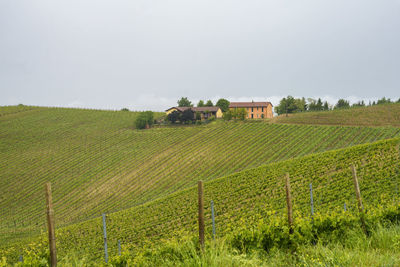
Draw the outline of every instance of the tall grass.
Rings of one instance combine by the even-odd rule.
[[[333,221],[331,217],[326,217],[321,224],[307,220],[298,220],[293,236],[288,234],[288,229],[280,227],[285,223],[278,218],[273,218],[269,221],[254,227],[240,229],[225,237],[207,241],[204,250],[200,250],[198,238],[183,232],[173,239],[148,242],[139,247],[132,243],[123,245],[121,256],[111,255],[110,262],[106,264],[102,257],[93,258],[88,254],[84,254],[80,251],[71,251],[67,254],[59,258],[59,266],[183,266],[400,266],[400,222],[397,217],[389,216],[400,211],[391,209],[382,212],[379,216],[367,216],[367,222],[369,235],[365,235],[360,226],[358,216],[349,215],[351,220],[345,218],[344,214]],[[24,263],[15,263],[15,266],[48,266],[49,254],[47,246],[42,243],[38,243],[25,251]],[[9,266],[14,263],[4,258],[0,258],[0,267]],[[265,247],[265,240],[271,240],[270,246]],[[344,220],[348,223],[339,223]]]
[[[217,241],[208,243],[203,253],[201,252],[195,239],[174,240],[166,242],[159,246],[146,249],[140,253],[134,255],[127,253],[120,257],[113,258],[112,263],[113,266],[400,266],[400,225],[397,224],[386,227],[379,225],[372,231],[370,236],[366,237],[361,231],[354,231],[348,234],[348,239],[344,242],[331,242],[327,244],[305,245],[297,247],[295,251],[288,249],[272,249],[268,253],[261,249],[254,249],[244,254],[233,248],[228,239],[221,239]]]

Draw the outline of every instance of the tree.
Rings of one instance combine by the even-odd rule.
[[[349,108],[350,106],[349,102],[344,99],[339,99],[337,103],[334,108],[335,109],[340,109]]]
[[[308,111],[322,111],[324,109],[323,104],[321,99],[319,97],[317,101],[315,99],[309,98],[308,100],[309,104],[308,102],[308,108],[307,106]]]
[[[279,105],[275,106],[274,108],[275,112],[279,115],[286,113],[288,113],[288,108],[287,110],[288,102],[289,102],[287,98],[283,98],[282,100],[281,98]],[[289,97],[291,96],[287,97],[290,99]]]
[[[323,104],[321,98],[318,98],[318,100],[316,106],[317,110],[319,111],[323,110]]]
[[[167,115],[167,120],[171,122],[172,123],[176,123],[174,122],[179,121],[181,120],[181,116],[180,112],[179,112],[175,110],[175,111],[172,112]]]
[[[191,109],[190,108],[185,110],[182,113],[181,118],[181,122],[183,123],[187,123],[191,121],[194,122],[195,120],[195,112]]]
[[[326,101],[325,101],[323,106],[323,110],[326,111],[328,111],[330,109],[329,106],[328,102]]]
[[[316,100],[311,98],[309,98],[307,99],[308,103],[308,111],[315,111],[316,109]]]
[[[200,100],[197,105],[197,107],[204,107],[205,105],[203,100]]]
[[[205,105],[207,107],[213,107],[214,106],[211,100],[208,100]]]
[[[235,109],[230,110],[232,120],[233,118],[235,121],[238,117],[238,115],[237,108],[233,108]]]
[[[222,112],[226,113],[229,109],[230,102],[227,100],[222,98],[217,101],[216,106],[220,108]]]
[[[353,104],[352,107],[360,107],[365,106],[365,102],[362,100],[363,101],[358,101],[358,102]]]
[[[239,108],[236,110],[237,118],[237,119],[241,120],[245,120],[247,115],[247,112],[245,108]]]
[[[378,105],[383,104],[387,104],[392,103],[390,98],[386,99],[384,96],[383,98],[378,100],[376,104]]]
[[[309,111],[315,111],[317,110],[316,105],[317,107],[316,102],[316,100],[312,98],[308,98],[307,101],[308,102],[307,109]]]
[[[154,122],[154,113],[151,111],[147,111],[143,112],[140,112],[138,116],[135,121],[135,125],[136,129],[143,129],[148,128],[152,126]]]
[[[307,105],[306,101],[304,97],[300,98],[302,99],[298,98],[300,99],[295,99],[295,104],[296,108],[294,113],[297,112],[303,112],[307,110]]]
[[[236,120],[245,120],[247,116],[247,112],[245,108],[234,108],[236,109],[229,110],[223,115],[225,120],[235,119]]]
[[[149,126],[152,126],[154,123],[154,113],[151,111],[146,111],[144,112],[147,119],[147,122]]]
[[[200,112],[196,112],[195,117],[196,115],[196,120],[199,121],[201,121],[201,113]]]
[[[176,103],[178,103],[178,107],[191,107],[194,105],[190,102],[192,101],[189,101],[187,97],[183,97]]]
[[[317,98],[319,99],[317,100],[310,98],[308,98],[307,101],[308,101],[307,110],[310,111],[325,111],[330,109],[329,107],[329,103],[326,101],[322,102],[321,98]]]
[[[122,108],[121,111],[129,111],[129,109],[127,108]]]
[[[209,110],[206,110],[202,113],[204,114],[204,119],[208,120],[210,115],[210,114]]]
[[[147,119],[143,116],[139,114],[135,121],[135,125],[136,129],[145,129],[147,124]]]
[[[228,120],[228,121],[232,119],[233,115],[232,117],[232,110],[227,109],[229,110],[223,113],[223,118],[224,120]]]
[[[286,97],[288,98],[282,98],[278,106],[275,106],[275,112],[279,115],[287,113],[293,113],[305,111],[307,107],[306,101],[304,97],[300,99],[301,98],[297,99],[291,96]]]

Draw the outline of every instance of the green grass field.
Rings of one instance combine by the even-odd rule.
[[[287,118],[286,115],[281,115],[270,120],[279,123],[322,125],[338,125],[361,126],[393,126],[400,127],[400,103],[393,103],[391,104],[387,104],[364,107],[358,107],[347,109],[317,112],[309,112],[290,114]]]

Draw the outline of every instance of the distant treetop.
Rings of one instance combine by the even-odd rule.
[[[178,107],[192,107],[193,105],[190,100],[189,101],[187,97],[183,97],[176,103],[178,103]]]
[[[281,100],[278,106],[275,106],[275,112],[279,114],[278,115],[291,113],[302,112],[306,110],[307,108],[306,101],[304,97],[302,98],[297,98],[297,99],[290,95],[285,98],[281,99]]]
[[[218,100],[216,104],[216,106],[220,107],[222,112],[227,112],[229,109],[230,102],[227,100],[223,98],[222,98]]]
[[[335,104],[335,109],[339,109],[348,108],[350,107],[350,105],[349,101],[348,101],[344,99],[339,99],[336,105]]]
[[[214,106],[211,100],[208,100],[205,105],[207,107],[213,107]]]
[[[204,107],[205,105],[203,100],[199,100],[199,103],[198,101],[197,107]]]

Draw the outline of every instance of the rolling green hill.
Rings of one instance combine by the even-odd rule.
[[[393,103],[391,104],[387,104],[364,107],[358,107],[352,108],[318,112],[310,112],[291,114],[287,117],[285,115],[281,115],[270,120],[277,123],[303,124],[312,125],[338,125],[361,126],[393,126],[400,127],[400,103]]]
[[[400,133],[400,128],[383,127],[379,128],[328,126],[306,126],[259,123],[217,122],[201,126],[156,128],[148,130],[133,130],[132,125],[137,113],[132,112],[30,107],[5,107],[0,109],[0,207],[2,218],[0,222],[0,242],[4,243],[20,237],[30,236],[44,229],[43,211],[45,206],[43,184],[48,181],[52,182],[54,193],[54,205],[57,212],[57,225],[62,226],[98,216],[104,212],[108,213],[141,204],[192,186],[200,179],[207,181],[239,171],[269,163],[302,156],[309,154],[395,137]]]
[[[399,152],[400,138],[347,148],[310,155],[299,158],[279,162],[240,172],[205,183],[206,223],[207,239],[211,238],[210,201],[214,200],[216,211],[216,227],[218,236],[222,236],[244,226],[256,225],[261,218],[272,216],[282,216],[286,213],[285,206],[284,175],[290,173],[295,216],[309,216],[310,211],[309,183],[313,185],[315,211],[319,214],[329,214],[333,211],[343,210],[343,204],[347,203],[347,212],[356,213],[356,202],[350,165],[354,164],[357,168],[364,205],[368,213],[369,207],[383,207],[387,203],[398,203],[399,199],[398,187],[400,180],[400,156]],[[136,207],[107,215],[107,229],[110,255],[116,255],[118,240],[134,249],[135,244],[141,248],[147,243],[153,243],[160,239],[186,235],[196,235],[197,227],[197,187],[193,187]],[[61,256],[76,250],[81,255],[89,255],[95,260],[102,261],[103,249],[103,241],[101,217],[57,230],[58,252]],[[36,239],[34,247],[41,243],[45,246],[47,236],[43,234],[41,239]]]
[[[194,185],[198,179],[209,180],[239,171],[269,163],[317,152],[393,137],[399,134],[400,128],[335,127],[278,125],[263,123],[248,123],[220,122],[204,126],[159,128],[139,131],[132,128],[136,113],[72,109],[23,107],[1,107],[0,128],[0,209],[3,216],[0,227],[1,236],[16,237],[15,232],[22,236],[31,234],[43,228],[43,185],[47,180],[53,183],[55,205],[58,225],[70,224],[96,216],[104,212],[109,212],[140,204]]]

